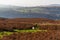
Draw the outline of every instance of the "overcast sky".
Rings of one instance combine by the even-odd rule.
[[[23,6],[38,6],[43,5],[56,4],[60,4],[60,0],[0,0],[0,4],[8,5],[12,5]]]

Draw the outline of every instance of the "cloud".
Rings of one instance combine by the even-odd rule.
[[[25,6],[34,6],[43,5],[53,4],[57,3],[55,4],[60,4],[60,0],[0,0],[0,4],[8,5],[12,5]]]

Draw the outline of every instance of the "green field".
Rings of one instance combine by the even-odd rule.
[[[47,30],[19,30],[16,29],[13,31],[17,32],[24,33],[28,33],[31,32],[29,33],[40,32],[47,32]],[[4,35],[7,35],[8,36],[14,33],[15,32],[4,31],[2,32],[0,32],[0,38],[3,38]]]

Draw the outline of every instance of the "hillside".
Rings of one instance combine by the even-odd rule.
[[[58,20],[54,20],[43,18],[18,18],[10,19],[0,18],[0,40],[55,40],[60,39],[59,36],[60,38],[60,36],[57,35],[60,35],[60,30],[59,32],[60,29],[60,23],[56,21],[60,21]],[[37,29],[32,30],[32,26],[33,28],[35,26],[39,28],[36,30]],[[14,29],[16,30],[16,29],[21,31],[14,31]],[[43,31],[43,30],[47,30],[48,31]],[[59,25],[57,25],[58,23]],[[3,19],[5,20],[2,20]],[[37,25],[38,26],[36,26],[36,25]],[[30,32],[30,30],[31,30],[31,31]],[[40,30],[40,31],[39,32],[39,30]],[[58,30],[58,31],[57,32],[57,30]]]
[[[17,6],[5,5],[0,5],[0,17],[11,18],[46,18],[55,20],[59,20],[60,18],[60,6],[50,6],[52,5],[46,6],[42,6],[30,7],[23,7]]]
[[[1,20],[0,18],[0,30],[7,30],[20,29],[29,29],[36,25],[38,25],[39,29],[47,29],[56,30],[56,27],[59,31],[60,27],[60,23],[58,21],[49,19],[43,18],[17,18],[13,19],[9,19]]]

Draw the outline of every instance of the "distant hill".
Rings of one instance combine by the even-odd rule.
[[[60,6],[60,4],[52,4],[49,6]]]
[[[1,19],[2,21],[7,19],[9,18],[6,18],[0,17],[0,21]]]
[[[60,19],[60,7],[57,6],[57,5],[53,6],[51,4],[50,6],[36,6],[36,7],[20,7],[20,6],[11,6],[11,5],[0,5],[0,17],[4,17],[4,18],[48,18],[49,19],[57,20]],[[52,6],[51,8],[50,6]],[[56,7],[55,7],[56,6]]]

